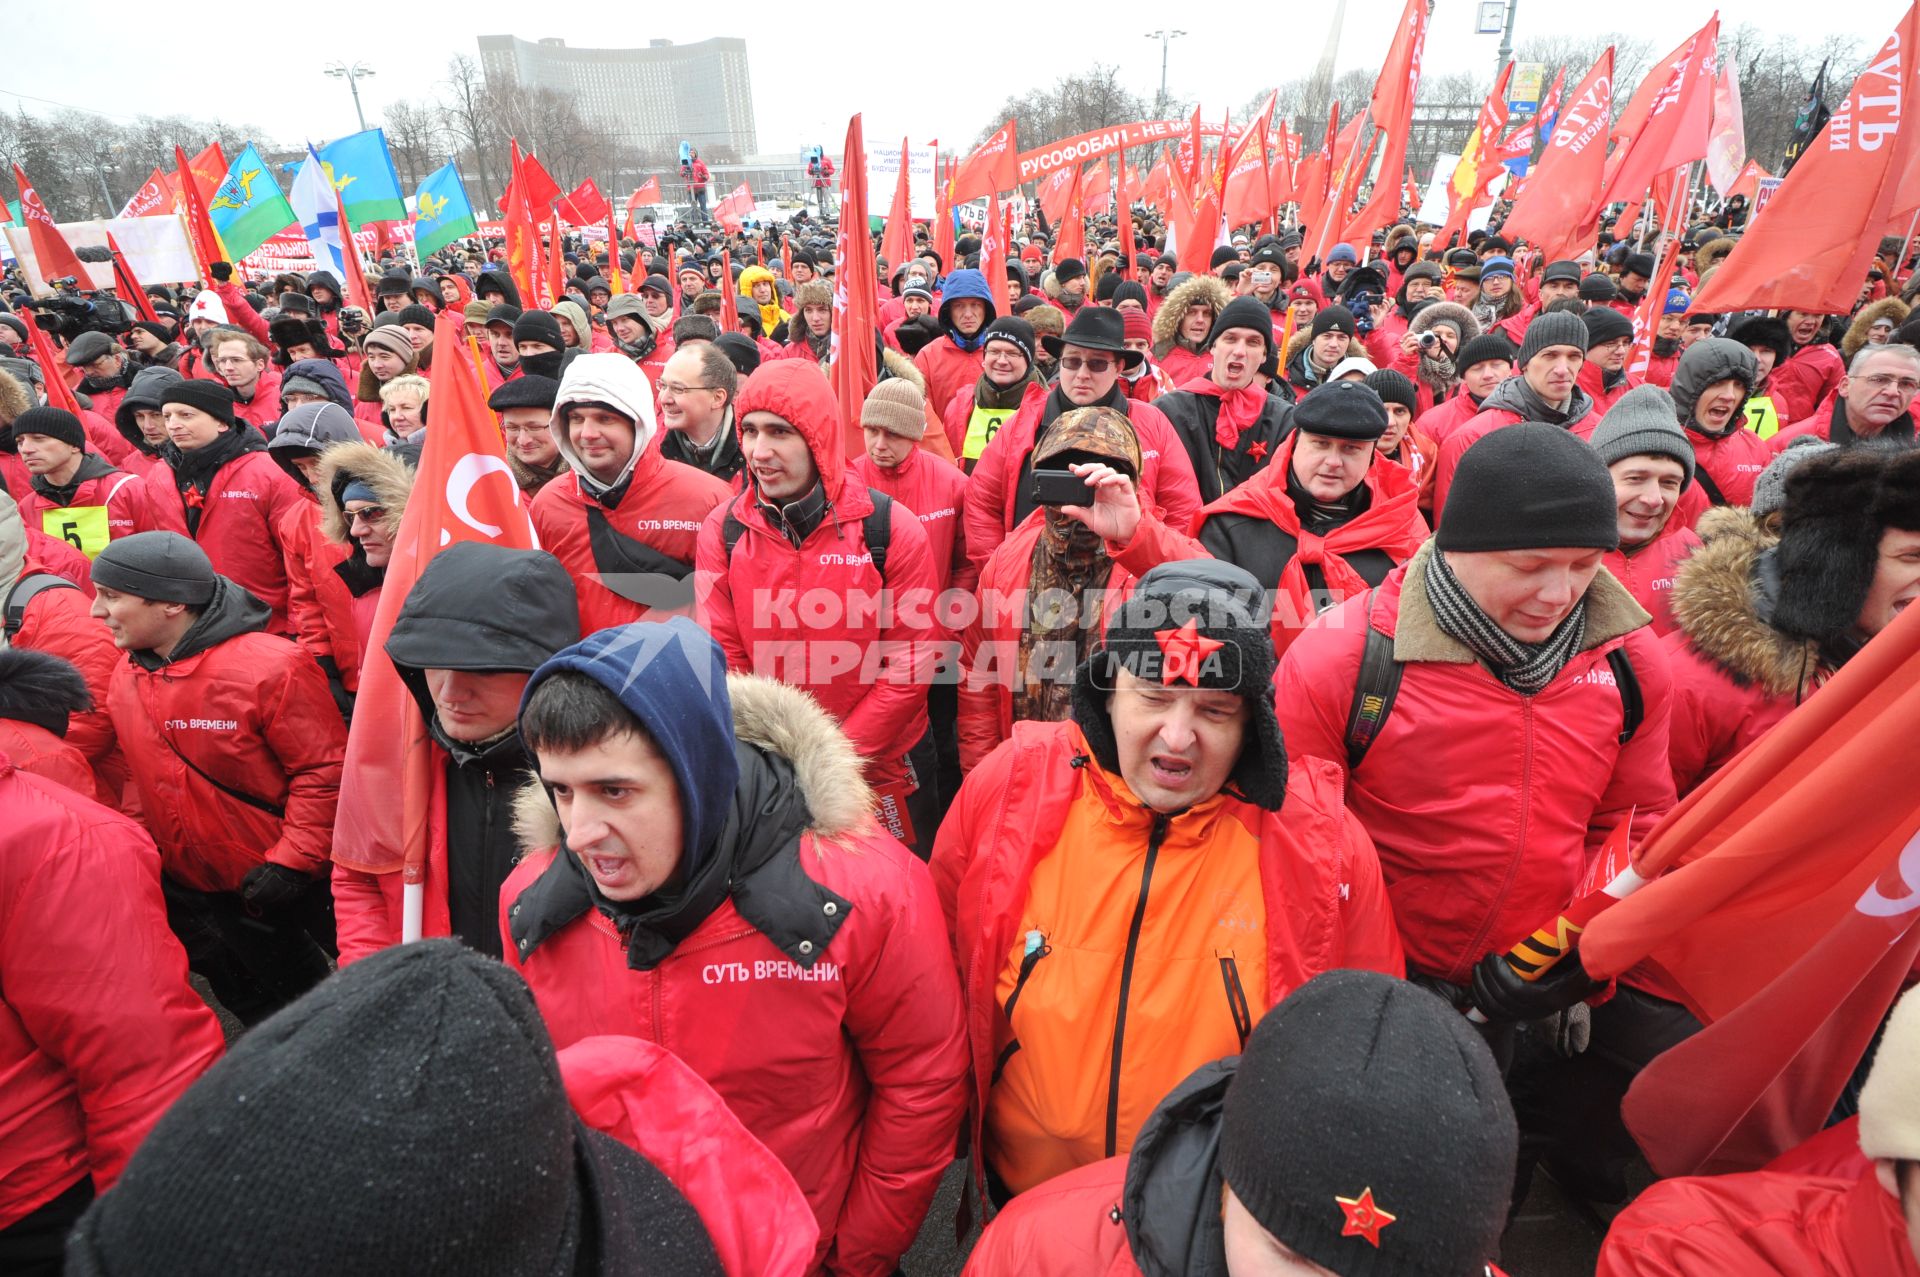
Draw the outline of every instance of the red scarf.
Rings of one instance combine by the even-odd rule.
[[[1230,451],[1236,449],[1244,432],[1258,420],[1265,406],[1266,392],[1255,383],[1236,390],[1226,390],[1204,375],[1181,385],[1178,389],[1216,398],[1220,405],[1215,427],[1216,442]]]
[[[1384,551],[1397,565],[1408,561],[1430,533],[1417,508],[1417,487],[1405,468],[1377,457],[1363,481],[1373,492],[1368,509],[1323,537],[1305,530],[1286,488],[1296,436],[1289,436],[1275,460],[1262,472],[1209,505],[1202,511],[1201,522],[1217,513],[1238,513],[1268,520],[1297,539],[1297,548],[1277,581],[1271,630],[1277,655],[1281,654],[1316,615],[1305,569],[1319,564],[1329,591],[1341,601],[1370,588],[1364,578],[1345,561],[1344,554],[1369,548]]]

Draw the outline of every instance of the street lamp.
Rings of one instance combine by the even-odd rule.
[[[1162,75],[1159,94],[1156,105],[1156,116],[1163,114],[1167,100],[1167,79],[1168,49],[1171,39],[1183,37],[1188,33],[1183,30],[1172,30],[1162,29],[1146,34],[1146,38],[1160,40],[1162,44]]]
[[[363,133],[367,129],[357,90],[357,79],[374,76],[374,69],[358,62],[349,65],[339,62],[328,64],[323,73],[332,78],[345,78],[349,84],[352,94],[360,129]]]

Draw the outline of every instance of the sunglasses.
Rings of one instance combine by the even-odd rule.
[[[1079,356],[1063,356],[1058,362],[1061,369],[1071,372],[1087,371],[1096,375],[1103,374],[1116,365],[1117,361],[1104,358],[1087,358]]]

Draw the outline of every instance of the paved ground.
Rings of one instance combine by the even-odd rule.
[[[1519,1277],[1592,1277],[1605,1221],[1570,1202],[1545,1175],[1537,1176],[1528,1199],[1510,1225],[1503,1244],[1502,1267]],[[955,1243],[953,1231],[954,1213],[965,1171],[965,1163],[956,1163],[947,1175],[914,1248],[903,1259],[901,1270],[908,1277],[957,1277],[964,1265],[965,1249]]]

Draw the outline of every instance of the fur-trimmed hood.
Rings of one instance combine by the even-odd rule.
[[[1869,303],[1857,312],[1841,340],[1840,349],[1844,359],[1849,365],[1857,353],[1866,346],[1870,328],[1877,320],[1891,318],[1896,329],[1905,322],[1911,312],[1909,305],[1897,297],[1888,297]]]
[[[1756,685],[1771,696],[1804,696],[1811,688],[1821,666],[1818,643],[1790,638],[1760,618],[1754,596],[1753,571],[1760,556],[1779,540],[1743,507],[1720,507],[1703,514],[1695,529],[1704,541],[1680,567],[1672,589],[1672,612],[1682,632],[1699,653],[1723,667],[1739,684]]]
[[[809,832],[819,839],[831,842],[872,828],[875,797],[863,776],[862,761],[836,721],[807,692],[758,675],[727,674],[735,739],[786,760],[792,766],[794,779],[810,815]],[[537,779],[522,788],[515,800],[515,830],[525,851],[556,847],[561,839],[558,815],[543,785]]]
[[[1720,236],[1700,246],[1694,254],[1694,263],[1697,274],[1703,276],[1722,261],[1738,244],[1738,239],[1731,236]]]
[[[328,539],[340,545],[351,545],[344,513],[338,495],[351,479],[367,483],[387,513],[382,527],[390,542],[397,537],[414,478],[414,469],[394,453],[365,442],[343,442],[330,445],[321,455],[315,488],[322,507],[322,530]]]
[[[1232,294],[1224,282],[1211,274],[1194,276],[1170,291],[1155,314],[1152,326],[1152,336],[1156,357],[1163,356],[1170,350],[1188,313],[1196,303],[1204,302],[1211,307],[1216,316],[1232,299]]]
[[[0,425],[9,425],[32,406],[33,399],[26,385],[9,373],[0,372]]]
[[[1283,377],[1286,372],[1311,344],[1314,338],[1310,328],[1301,328],[1289,339],[1281,354],[1280,367]],[[1358,356],[1366,357],[1365,345],[1356,337],[1349,337],[1347,350],[1340,357]]]
[[[903,379],[915,385],[921,392],[924,399],[927,389],[926,377],[912,360],[893,348],[883,346],[881,350],[882,358],[882,367],[887,376]]]
[[[1481,335],[1481,327],[1477,319],[1468,308],[1457,303],[1442,300],[1423,307],[1408,324],[1408,332],[1415,334],[1425,332],[1442,322],[1454,325],[1461,335],[1461,346]]]

